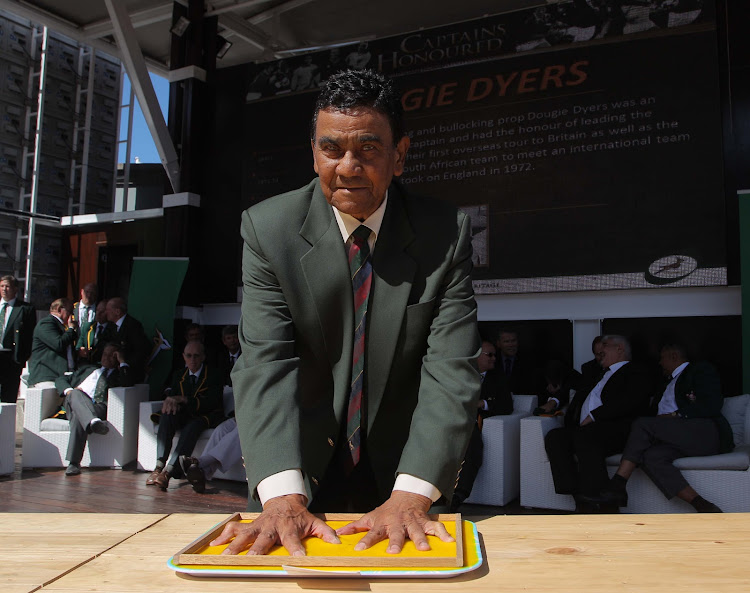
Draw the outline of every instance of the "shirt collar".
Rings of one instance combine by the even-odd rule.
[[[14,297],[14,298],[8,301],[6,301],[2,299],[0,299],[0,306],[4,305],[2,304],[7,304],[7,306],[12,307],[14,306],[17,299],[17,297]]]
[[[54,314],[54,313],[49,314],[54,317],[56,319],[63,325],[65,325],[63,321],[59,316]]]
[[[115,322],[115,324],[118,330],[119,331],[126,316],[127,315],[123,315],[122,317]]]
[[[613,373],[620,369],[622,367],[629,363],[631,361],[626,360],[625,361],[621,361],[613,364],[609,367],[609,370]]]
[[[673,371],[671,375],[672,379],[676,379],[684,370],[689,364],[689,362],[685,362],[680,365]]]
[[[344,242],[347,242],[352,233],[361,225],[366,225],[374,234],[376,240],[379,234],[383,219],[388,199],[388,191],[383,201],[376,211],[372,214],[363,222],[345,213],[341,212],[332,206],[332,208]]]
[[[201,367],[194,373],[189,371],[189,375],[192,376],[199,377],[202,371],[203,367],[203,365],[201,365]]]

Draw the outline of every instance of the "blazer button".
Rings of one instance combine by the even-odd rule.
[[[318,486],[319,484],[319,483],[316,477],[311,477],[311,481],[312,481],[314,485]]]
[[[329,445],[329,446],[333,447],[334,446],[334,442],[332,438],[328,437],[327,441]]]

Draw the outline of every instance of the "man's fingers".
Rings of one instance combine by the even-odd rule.
[[[294,529],[290,529],[280,534],[280,542],[291,556],[305,556],[306,552],[300,538],[298,532]],[[254,544],[249,553],[259,548],[259,540],[266,534],[262,534]],[[265,554],[275,542],[273,542],[266,547],[264,551],[257,553]]]
[[[362,532],[367,531],[371,528],[371,524],[366,520],[366,515],[361,518],[346,525],[336,530],[336,534],[341,535],[350,535]]]
[[[238,524],[236,523],[228,523],[217,537],[208,544],[212,546],[220,545],[224,544],[228,542],[236,535]]]
[[[431,535],[439,537],[441,541],[448,542],[452,542],[456,540],[450,535],[442,522],[436,521],[427,521],[423,527],[425,534]]]
[[[369,548],[388,537],[387,529],[382,525],[373,527],[354,547],[354,551],[361,551]]]
[[[247,555],[264,555],[268,553],[272,547],[278,543],[283,543],[291,555],[304,555],[304,548],[301,554],[295,552],[302,546],[297,537],[297,547],[293,547],[291,550],[281,539],[277,531],[267,528],[261,530],[254,542],[248,551]],[[293,545],[294,542],[290,539],[289,544]]]
[[[390,554],[398,554],[402,549],[405,543],[406,535],[403,528],[399,527],[400,528],[392,528],[389,534],[389,541],[386,552]],[[414,542],[418,549],[425,549],[420,547],[417,545],[418,539],[417,541],[410,532],[410,537]],[[425,545],[427,545],[427,550],[429,547],[426,543],[424,533],[420,533]],[[416,529],[419,529],[418,525]]]
[[[322,520],[316,518],[311,527],[311,535],[316,537],[327,543],[336,544],[340,544],[341,542],[336,532]]]

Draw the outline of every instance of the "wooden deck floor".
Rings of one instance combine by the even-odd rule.
[[[79,476],[66,477],[64,468],[46,468],[22,469],[21,424],[19,423],[16,436],[15,467],[13,475],[0,478],[0,512],[32,512],[47,513],[66,512],[133,513],[227,513],[246,510],[248,484],[218,479],[208,483],[204,494],[195,493],[186,480],[172,480],[166,492],[145,484],[147,473],[135,469],[135,463],[129,468],[121,470],[83,468]],[[504,507],[496,507],[476,505],[464,505],[460,511],[466,515],[489,516],[501,514],[558,514],[558,512],[522,508],[517,500]]]

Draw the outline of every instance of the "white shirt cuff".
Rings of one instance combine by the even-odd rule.
[[[258,495],[262,505],[265,505],[266,501],[272,498],[292,494],[300,494],[307,498],[307,495],[301,470],[297,469],[292,469],[279,472],[264,479],[257,486]]]
[[[393,489],[422,495],[429,498],[433,502],[437,501],[441,497],[441,492],[433,485],[426,481],[411,475],[402,473],[397,476]]]
[[[487,411],[488,409],[488,404],[487,400],[481,400],[482,404],[482,410]]]

